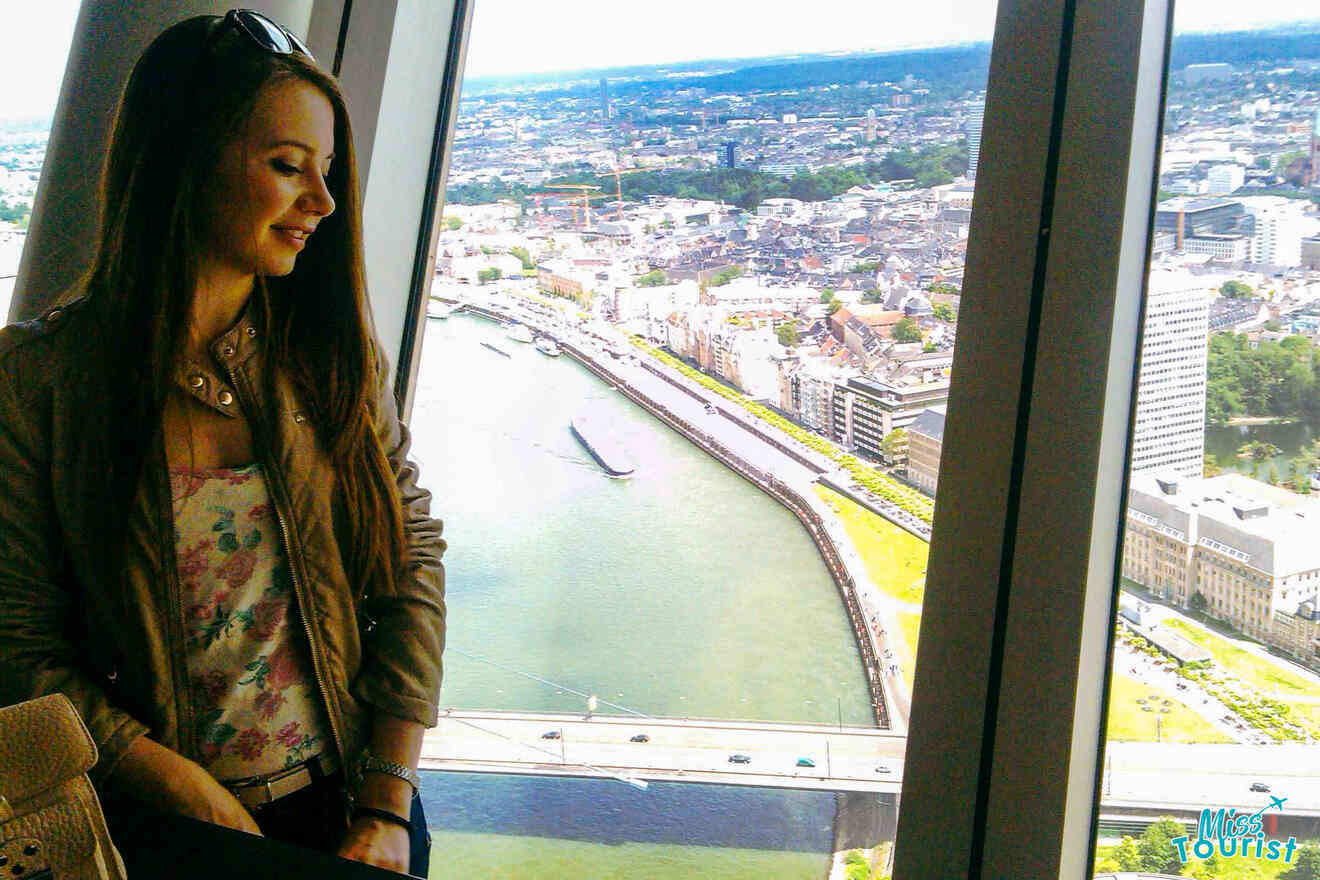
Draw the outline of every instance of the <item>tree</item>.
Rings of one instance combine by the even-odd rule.
[[[892,330],[892,337],[894,341],[902,343],[911,342],[919,342],[922,338],[922,334],[920,329],[914,320],[905,317],[896,322]]]
[[[865,303],[875,304],[882,303],[884,299],[884,295],[878,288],[872,288],[865,291],[862,297],[862,302]]]
[[[517,258],[521,261],[523,270],[530,270],[536,267],[530,257],[529,253],[525,248],[514,246],[509,248],[509,253]]]
[[[932,307],[933,316],[938,320],[949,323],[953,322],[957,319],[952,306],[946,303],[935,303]]]
[[[906,448],[907,440],[907,432],[902,429],[896,429],[883,436],[879,449],[887,460],[903,454]]]
[[[822,291],[819,302],[824,303],[828,303],[834,300],[834,289],[830,287],[826,287]]]
[[[1205,453],[1203,461],[1203,476],[1207,478],[1218,476],[1222,471],[1217,459],[1212,453]]]
[[[1251,298],[1254,293],[1253,289],[1248,285],[1242,282],[1235,280],[1228,280],[1223,283],[1220,288],[1221,295],[1227,298],[1236,299],[1242,299]]]
[[[1121,871],[1135,871],[1142,870],[1141,856],[1136,841],[1130,836],[1124,835],[1112,853],[1112,857],[1118,864]]]
[[[867,274],[872,274],[876,272],[881,268],[881,264],[877,261],[865,261],[856,264],[848,271],[852,273]]]
[[[639,277],[636,282],[638,287],[652,287],[664,285],[667,281],[667,276],[663,269],[654,269]]]
[[[1189,601],[1189,606],[1193,611],[1200,612],[1204,612],[1208,605],[1208,601],[1204,595],[1198,590],[1193,593]]]
[[[1223,875],[1224,869],[1219,860],[1217,851],[1205,859],[1189,862],[1183,869],[1183,876],[1200,880],[1219,880]]]
[[[799,340],[798,325],[796,320],[791,320],[779,326],[776,331],[779,343],[786,347],[792,347],[797,345]]]
[[[724,285],[743,274],[743,266],[735,265],[722,270],[712,277],[708,283],[709,287],[715,287]]]
[[[842,304],[837,300],[831,300],[827,307],[827,314],[832,315],[841,308]]]
[[[1144,830],[1138,845],[1142,870],[1158,873],[1176,875],[1181,871],[1182,863],[1175,848],[1171,839],[1186,835],[1186,830],[1176,818],[1169,816],[1162,816]]]
[[[497,267],[491,267],[478,271],[478,279],[479,283],[487,283],[491,281],[499,280],[502,276],[502,271]]]
[[[1294,854],[1294,860],[1290,869],[1279,874],[1279,880],[1320,880],[1320,843],[1311,842],[1300,845]]]
[[[446,216],[443,220],[444,227],[448,230],[457,230],[463,226],[463,222],[459,217],[453,216]]]

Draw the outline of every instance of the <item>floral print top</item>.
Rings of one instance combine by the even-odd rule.
[[[246,467],[202,470],[185,467],[170,468],[177,561],[184,613],[187,666],[201,752],[200,763],[219,781],[233,781],[275,772],[309,759],[327,747],[329,727],[309,655],[309,647],[294,596],[291,575],[279,527],[260,468],[255,464]]]

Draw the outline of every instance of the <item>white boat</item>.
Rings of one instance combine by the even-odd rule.
[[[529,328],[524,324],[512,323],[506,330],[506,336],[511,339],[518,342],[533,343],[533,336]]]
[[[452,315],[457,307],[456,305],[452,305],[436,299],[429,299],[427,305],[427,318],[447,319]]]
[[[561,355],[561,350],[555,341],[551,338],[546,336],[538,337],[535,343],[536,349],[543,354],[553,357],[557,357]]]

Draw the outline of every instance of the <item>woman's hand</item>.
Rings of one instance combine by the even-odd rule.
[[[411,847],[409,834],[406,829],[399,825],[373,817],[363,816],[354,820],[338,850],[339,856],[405,874],[409,871]]]
[[[138,738],[127,751],[112,775],[113,784],[124,793],[164,809],[207,822],[260,836],[261,831],[247,809],[200,765],[144,736]]]

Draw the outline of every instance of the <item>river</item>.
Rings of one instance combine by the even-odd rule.
[[[446,526],[449,630],[442,705],[469,709],[585,712],[584,692],[599,695],[601,712],[871,725],[864,674],[838,593],[809,537],[792,515],[567,357],[548,358],[480,318],[428,320],[413,416],[414,455]],[[825,871],[834,801],[830,794],[678,784],[637,792],[615,781],[428,774],[424,792],[433,832],[449,854],[436,876],[645,877],[820,877]],[[606,479],[568,430],[570,417],[585,408],[612,425],[638,467],[631,480]],[[510,874],[510,864],[535,865],[553,838],[558,866]],[[640,860],[677,867],[633,873]]]

